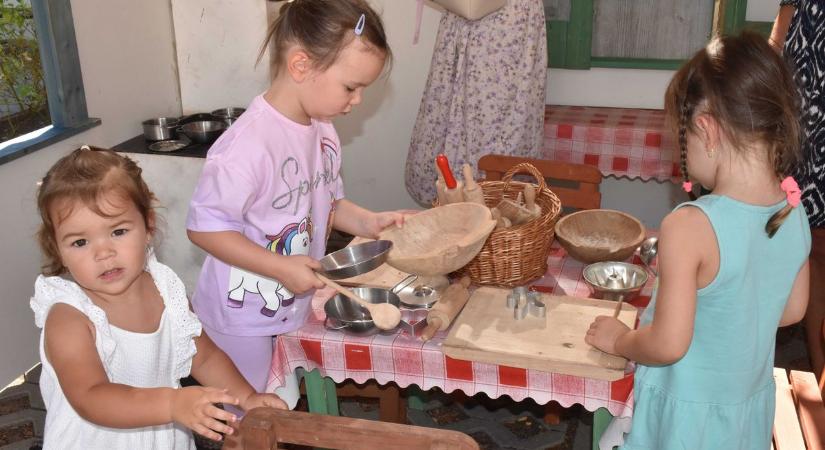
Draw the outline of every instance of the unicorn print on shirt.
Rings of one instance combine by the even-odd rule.
[[[231,266],[229,277],[227,306],[240,309],[243,305],[246,292],[260,295],[264,302],[260,312],[265,316],[273,317],[281,306],[290,306],[296,296],[277,280],[261,276],[233,266]],[[265,235],[269,243],[266,248],[271,251],[283,255],[308,255],[310,251],[310,245],[312,234],[312,223],[310,217],[306,217],[299,223],[292,223],[283,228],[277,235]]]

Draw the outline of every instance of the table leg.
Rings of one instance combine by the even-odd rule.
[[[304,373],[304,378],[309,410],[312,413],[332,415],[339,415],[336,392],[334,383],[330,378],[321,376],[320,372],[317,368],[316,370],[308,371]]]
[[[410,409],[418,411],[423,411],[425,406],[426,400],[426,394],[418,385],[412,384],[406,388],[407,403]]]
[[[593,414],[593,418],[592,435],[593,439],[592,444],[592,450],[599,450],[599,441],[610,422],[613,416],[610,413],[606,408],[598,408]]]

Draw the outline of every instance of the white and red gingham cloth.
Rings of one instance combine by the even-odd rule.
[[[611,382],[586,378],[449,358],[441,352],[441,344],[446,337],[446,332],[440,332],[430,341],[424,342],[401,332],[393,334],[356,337],[325,329],[323,305],[335,292],[327,288],[317,292],[313,299],[313,310],[307,324],[299,330],[277,338],[267,390],[271,392],[284,384],[284,377],[299,367],[309,370],[320,369],[321,374],[339,382],[350,379],[358,383],[373,379],[382,384],[393,381],[401,388],[414,384],[425,390],[437,387],[447,392],[459,389],[469,396],[482,392],[492,398],[507,395],[518,402],[528,397],[542,405],[554,400],[566,408],[577,402],[592,412],[604,406],[613,416],[630,417],[632,413],[632,373],[619,380]],[[546,276],[533,283],[536,290],[562,295],[589,296],[589,290],[581,275],[584,264],[569,257],[555,241],[551,247]],[[631,303],[641,307],[648,302],[654,285],[651,277],[640,296]],[[638,256],[634,256],[634,262],[639,263]]]
[[[546,105],[545,112],[543,158],[552,160],[591,165],[600,169],[602,174],[646,180],[673,181],[680,177],[677,147],[671,133],[666,129],[664,111],[660,110]]]

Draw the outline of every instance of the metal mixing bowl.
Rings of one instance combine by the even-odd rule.
[[[583,276],[596,298],[628,301],[636,297],[647,282],[648,274],[642,266],[623,262],[608,261],[590,264],[583,269]]]
[[[386,261],[389,252],[392,247],[392,242],[387,240],[375,240],[344,248],[329,254],[318,260],[322,266],[321,274],[332,280],[345,279],[368,272],[378,267]]]
[[[228,107],[215,110],[211,112],[212,115],[218,117],[226,123],[227,127],[236,121],[245,110],[244,108],[234,107]]]
[[[189,122],[182,125],[178,130],[184,134],[195,143],[204,144],[210,143],[216,140],[221,133],[225,130],[226,126],[224,122],[215,120],[199,120],[197,121]]]
[[[346,333],[357,336],[367,336],[375,334],[381,331],[374,324],[368,311],[354,301],[339,293],[327,301],[323,307],[326,314],[325,327],[331,330],[340,330]],[[397,307],[401,304],[399,297],[388,289],[364,287],[351,288],[353,293],[357,295],[368,302],[376,304],[383,303],[389,303]]]

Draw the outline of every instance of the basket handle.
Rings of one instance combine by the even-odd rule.
[[[538,180],[539,193],[546,188],[546,182],[544,177],[536,167],[529,163],[519,163],[508,170],[504,175],[502,179],[504,185],[502,193],[505,193],[514,175],[518,173],[528,173]]]

